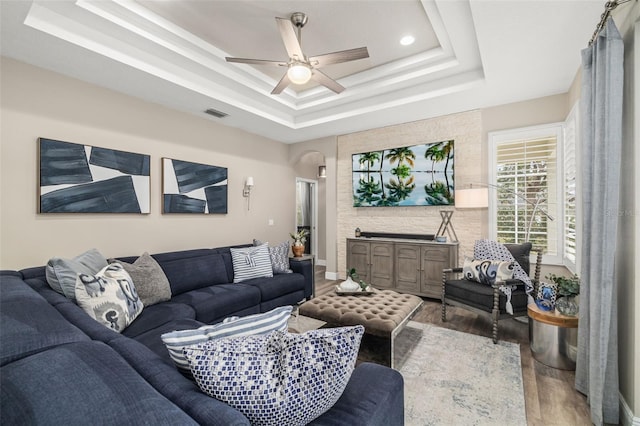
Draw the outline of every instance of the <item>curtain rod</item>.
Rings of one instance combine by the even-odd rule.
[[[613,10],[618,6],[628,2],[632,0],[614,0],[612,1],[607,1],[605,4],[605,11],[602,13],[601,18],[588,44],[590,46],[593,44],[600,31],[603,29]]]

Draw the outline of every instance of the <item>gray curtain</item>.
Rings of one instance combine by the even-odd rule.
[[[596,425],[619,422],[617,318],[615,267],[616,239],[617,232],[621,158],[623,77],[623,65],[624,49],[622,39],[611,18],[592,45],[582,51],[582,95],[581,99],[582,145],[583,215],[581,285],[577,361],[575,389],[587,395],[591,412],[591,420]]]

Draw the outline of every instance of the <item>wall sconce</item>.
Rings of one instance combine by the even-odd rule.
[[[326,170],[326,165],[320,165],[318,168],[318,178],[325,178],[327,177]]]
[[[253,177],[250,176],[246,178],[246,179],[243,190],[243,197],[247,198],[247,210],[250,210],[250,195],[252,187],[254,186],[254,182]]]

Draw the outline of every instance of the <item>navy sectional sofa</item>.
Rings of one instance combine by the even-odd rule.
[[[146,307],[133,323],[120,334],[95,321],[74,302],[51,289],[45,280],[45,266],[15,271],[0,271],[0,424],[112,424],[116,423],[166,425],[250,425],[245,416],[231,407],[202,393],[195,383],[182,375],[174,366],[160,337],[163,333],[216,323],[231,315],[241,316],[267,311],[279,306],[294,304],[313,295],[313,272],[311,262],[291,262],[293,274],[277,274],[271,278],[259,278],[234,284],[230,247],[172,252],[152,255],[162,268],[170,283],[172,294],[171,300]],[[310,424],[319,425],[402,425],[404,421],[404,397],[402,376],[394,370],[375,364],[363,363],[356,368],[345,391],[335,406]],[[122,261],[133,262],[137,257],[122,257]]]

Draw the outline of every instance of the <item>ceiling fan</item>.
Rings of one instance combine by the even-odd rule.
[[[311,57],[307,57],[302,51],[301,42],[301,30],[308,21],[307,15],[301,12],[294,12],[289,19],[275,17],[276,21],[289,58],[287,62],[279,61],[243,58],[225,57],[228,62],[263,65],[271,65],[287,67],[287,71],[270,94],[280,94],[290,83],[299,85],[307,83],[311,79],[337,93],[341,93],[345,88],[337,82],[318,69],[328,65],[362,59],[369,57],[368,50],[364,47],[340,51]],[[297,29],[297,36],[295,30],[294,25]]]

